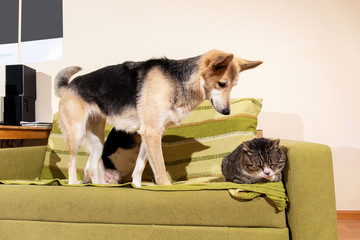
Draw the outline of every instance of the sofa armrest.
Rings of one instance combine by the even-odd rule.
[[[281,144],[285,149],[288,159],[285,171],[284,178],[286,188],[289,199],[289,206],[287,212],[288,222],[293,240],[305,239],[324,239],[328,240],[333,239],[337,239],[337,225],[334,186],[332,159],[331,151],[328,146],[319,144],[296,141],[282,140]]]
[[[13,179],[22,179],[33,180],[39,177],[42,169],[45,155],[46,151],[46,146],[36,146],[34,147],[6,148],[0,150],[0,179],[6,180]]]

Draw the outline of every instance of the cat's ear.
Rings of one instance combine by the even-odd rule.
[[[246,151],[251,151],[250,147],[248,146],[246,142],[243,142],[243,150]]]
[[[279,147],[280,139],[276,139],[278,140],[274,140],[272,145],[270,149],[271,150],[275,149],[275,150],[279,149]]]
[[[249,143],[247,142],[243,142],[243,149],[242,147],[243,151],[244,151],[249,155],[253,155],[255,154],[254,150],[251,149]]]

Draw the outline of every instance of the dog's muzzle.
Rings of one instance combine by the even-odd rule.
[[[230,113],[230,108],[226,108],[224,109],[223,109],[221,113],[224,115],[229,115]]]
[[[219,105],[214,104],[214,102],[212,98],[210,101],[215,110],[220,113],[224,115],[229,115],[230,113],[230,107],[227,107],[223,108],[219,107]]]

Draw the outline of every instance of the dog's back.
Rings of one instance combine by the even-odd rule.
[[[77,93],[85,102],[97,104],[104,115],[109,115],[120,114],[125,107],[135,107],[138,87],[140,81],[137,77],[137,73],[132,64],[123,63],[123,64],[109,66],[87,74],[77,77],[69,83],[66,87]],[[58,88],[65,87],[63,78],[57,78]]]
[[[121,114],[122,110],[129,107],[133,108],[135,107],[145,79],[148,73],[155,69],[159,69],[169,81],[173,82],[175,86],[179,86],[179,89],[183,89],[182,84],[190,79],[191,75],[198,70],[198,63],[200,56],[182,60],[171,60],[166,58],[154,59],[142,62],[126,62],[118,65],[108,66],[87,74],[77,77],[69,83],[68,82],[71,76],[80,70],[80,67],[70,67],[60,72],[56,78],[55,91],[59,92],[66,87],[77,93],[83,99],[87,102],[97,104],[104,115],[114,115]],[[175,95],[179,98],[179,93]]]

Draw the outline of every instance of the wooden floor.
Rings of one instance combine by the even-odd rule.
[[[339,218],[338,223],[338,239],[341,240],[360,240],[360,220],[340,220]]]

